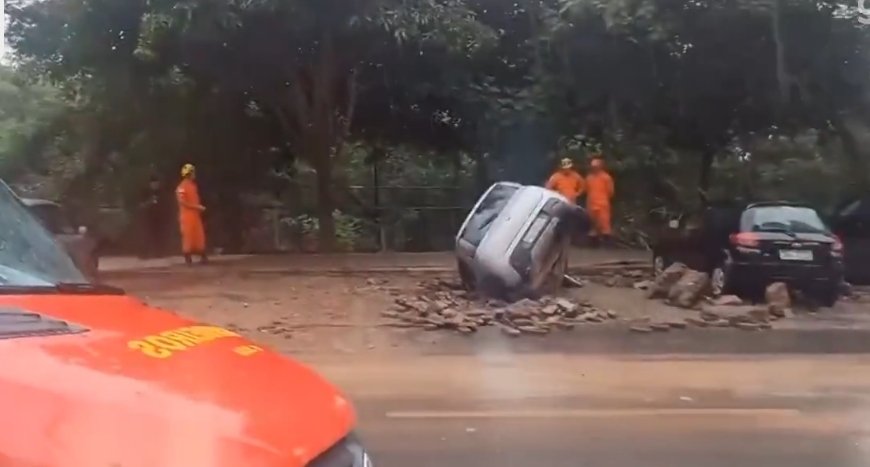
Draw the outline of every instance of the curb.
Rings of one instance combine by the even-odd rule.
[[[455,273],[456,269],[452,267],[440,266],[415,266],[411,267],[346,268],[295,268],[241,269],[230,271],[223,267],[191,268],[183,267],[132,269],[106,271],[100,272],[100,277],[104,279],[167,275],[200,276],[231,272],[238,275],[283,275],[287,276],[300,275],[324,275],[347,276],[387,274],[402,274],[421,275],[450,274]],[[611,270],[619,270],[627,268],[647,271],[651,269],[651,265],[628,262],[606,262],[572,267],[568,267],[568,273],[581,275],[588,274],[598,274]]]

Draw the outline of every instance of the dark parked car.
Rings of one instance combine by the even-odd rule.
[[[845,261],[845,275],[847,281],[858,284],[870,284],[870,195],[861,199],[857,199],[844,203],[835,211],[831,221],[832,230],[843,240],[846,252]]]
[[[98,242],[88,231],[84,226],[75,227],[63,207],[57,203],[48,200],[21,198],[22,202],[28,209],[46,228],[66,250],[78,267],[92,280],[97,278],[99,264],[98,247]]]
[[[782,281],[805,291],[826,306],[832,306],[839,297],[843,275],[843,245],[825,224],[814,209],[798,204],[783,202],[765,202],[736,207],[709,207],[692,223],[667,229],[654,247],[654,267],[658,273],[673,262],[681,262],[694,269],[710,273],[714,294],[757,292],[771,282]]]

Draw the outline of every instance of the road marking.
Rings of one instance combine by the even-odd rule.
[[[778,417],[794,417],[802,415],[800,411],[795,409],[752,409],[730,408],[637,408],[633,409],[554,409],[532,410],[489,410],[467,411],[393,411],[385,413],[387,418],[402,419],[484,419],[507,418],[606,418],[629,417],[670,416],[725,416]]]

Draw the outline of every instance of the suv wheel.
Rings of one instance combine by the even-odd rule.
[[[654,277],[658,278],[670,265],[670,262],[663,256],[659,254],[655,254],[653,258],[653,267]]]
[[[711,294],[715,297],[717,297],[731,293],[734,289],[733,282],[733,276],[730,265],[730,257],[726,256],[727,257],[713,268],[710,275],[711,283]]]

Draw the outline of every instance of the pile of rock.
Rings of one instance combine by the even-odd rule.
[[[675,263],[663,271],[647,288],[647,297],[651,299],[662,298],[672,305],[684,308],[694,308],[710,290],[710,276],[706,273],[693,270],[681,263]]]
[[[713,298],[708,296],[710,281],[708,274],[692,270],[681,264],[675,264],[665,270],[648,288],[648,298],[664,298],[668,304],[700,312],[697,317],[690,317],[680,321],[661,323],[640,322],[631,327],[631,331],[640,332],[665,331],[676,328],[697,327],[730,327],[750,331],[772,329],[771,323],[780,319],[793,317],[791,298],[788,286],[784,283],[779,282],[769,285],[765,291],[765,303],[755,305],[745,304],[739,296],[727,295]]]
[[[404,327],[417,327],[429,330],[447,329],[470,335],[485,326],[497,326],[505,335],[518,336],[525,334],[547,334],[555,330],[569,330],[576,326],[603,322],[618,318],[613,310],[601,310],[586,302],[554,297],[544,297],[536,300],[524,299],[511,304],[498,300],[481,300],[473,293],[461,290],[454,284],[442,280],[422,284],[423,291],[413,295],[396,298],[393,309],[382,312],[383,316],[392,320],[391,326]]]

